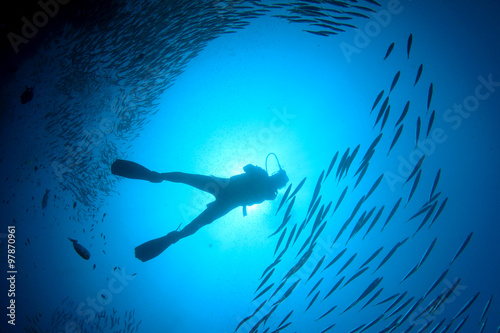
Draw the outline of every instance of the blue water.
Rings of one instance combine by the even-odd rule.
[[[281,332],[320,332],[335,324],[329,332],[348,332],[383,315],[382,319],[365,331],[381,332],[399,318],[400,321],[447,268],[448,273],[394,332],[417,332],[432,321],[425,331],[498,332],[500,309],[498,280],[500,277],[497,196],[499,166],[500,47],[497,3],[482,0],[468,5],[454,2],[380,1],[381,6],[363,0],[356,3],[373,11],[307,2],[324,10],[332,7],[367,14],[369,18],[352,16],[344,32],[325,38],[302,30],[323,30],[272,15],[288,15],[285,8],[269,8],[269,12],[247,12],[264,8],[258,2],[227,1],[176,1],[83,5],[80,2],[61,6],[62,10],[41,27],[38,35],[19,45],[17,54],[9,44],[2,70],[1,144],[2,194],[1,263],[4,278],[15,274],[15,295],[7,295],[10,285],[3,279],[2,290],[2,332],[234,332],[243,319],[254,314],[238,328],[238,332],[272,332],[289,323]],[[288,224],[276,235],[269,237],[281,225],[291,199],[276,214],[286,188],[281,189],[276,200],[248,207],[248,217],[238,208],[144,264],[134,257],[135,246],[184,226],[204,210],[212,196],[181,184],[163,182],[160,184],[112,176],[109,167],[116,158],[129,159],[159,172],[177,171],[229,177],[243,172],[248,163],[264,167],[267,154],[275,152],[292,185],[292,192],[305,176],[304,186],[296,193]],[[283,249],[295,225],[297,230],[306,218],[317,183],[321,176],[319,207],[295,242],[292,241],[268,281],[257,292],[263,273]],[[309,236],[317,214],[331,202],[331,209],[319,222],[327,221],[304,265],[286,281],[274,297],[271,296],[310,246],[298,254]],[[428,202],[438,169],[441,175],[434,194],[440,193],[428,222],[416,232],[427,213],[408,222]],[[381,132],[384,133],[358,186],[356,173],[368,148]],[[383,173],[384,177],[340,237],[334,240],[362,197]],[[344,176],[336,177],[343,152],[351,154],[359,144],[359,151]],[[404,184],[423,153],[425,155],[416,192],[408,203],[415,176]],[[374,126],[381,104],[389,96],[390,112],[385,127]],[[398,128],[395,125],[407,101],[412,102],[402,123],[405,126],[389,155],[387,153]],[[8,226],[15,226],[15,259],[8,268]],[[22,15],[30,17],[41,9],[36,6],[12,19],[16,24],[7,27],[20,35]],[[369,268],[345,287],[342,287],[377,249],[384,249],[366,266]],[[423,309],[457,283],[448,297],[431,313]],[[417,272],[401,283],[434,241],[437,243]],[[92,256],[84,261],[66,237],[76,239]],[[358,233],[347,241],[363,213],[374,212]],[[376,278],[383,278],[376,288],[346,312]],[[32,100],[21,104],[20,97],[27,87],[34,87]],[[405,243],[377,270],[382,261],[398,242]],[[473,232],[470,242],[451,265],[450,263],[465,240]],[[402,202],[387,226],[381,231],[399,197]],[[6,307],[15,299],[15,326]],[[276,303],[298,279],[301,279],[286,300]],[[382,215],[371,231],[366,233],[376,214],[383,207]],[[272,156],[268,161],[269,174],[279,168]],[[328,178],[324,178],[333,156],[339,155]],[[345,254],[329,268],[324,267],[345,248]],[[344,275],[341,286],[327,298],[325,296]],[[374,111],[370,113],[376,97],[384,89],[383,96]],[[342,202],[331,215],[344,188],[349,187]],[[422,120],[419,144],[416,146],[418,116]],[[427,139],[428,122],[435,109],[435,119]],[[438,209],[448,199],[439,217],[429,227]],[[337,272],[356,253],[353,262],[337,276]],[[417,70],[423,64],[422,78],[414,85]],[[383,287],[379,296],[365,308],[362,306]],[[407,38],[413,34],[410,56],[407,56]],[[390,87],[397,72],[401,78],[389,94]],[[478,293],[476,300],[457,318],[460,311]],[[270,290],[252,302],[257,294],[272,283]],[[282,230],[286,233],[276,254],[274,254]],[[319,270],[307,282],[316,266],[324,258]],[[434,91],[427,111],[430,83]],[[323,281],[309,297],[308,294],[321,278]],[[395,49],[382,60],[393,41]],[[387,312],[392,301],[405,296]],[[376,304],[397,293],[396,299]],[[407,305],[394,315],[390,314],[408,301]],[[337,309],[317,320],[335,305]],[[465,105],[457,114],[455,104]],[[486,304],[494,296],[483,319]],[[307,309],[317,292],[317,300]]]

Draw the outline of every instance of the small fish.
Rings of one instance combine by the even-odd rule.
[[[377,324],[383,317],[384,319],[384,315],[383,314],[381,315],[365,326],[363,330],[360,333],[365,331]]]
[[[325,333],[332,329],[335,325],[336,327],[336,324],[333,324],[331,325],[325,329],[320,332],[321,333]]]
[[[394,215],[400,204],[402,200],[401,196],[398,201],[395,204],[384,224],[381,231],[385,230],[384,229],[387,225]]]
[[[403,317],[400,322],[400,324],[404,323],[411,315],[420,305],[423,302],[424,298],[420,298],[407,312]]]
[[[314,321],[317,321],[323,318],[329,314],[337,308],[336,304],[335,306],[334,306],[331,308],[320,317]]]
[[[413,37],[413,36],[411,33],[408,38],[407,47],[407,56],[409,60],[410,57],[410,53],[412,45]]]
[[[418,262],[400,282],[400,284],[402,283],[417,271],[419,267],[418,264]]]
[[[377,105],[381,99],[384,93],[384,90],[382,90],[378,95],[376,98],[374,102],[370,113],[372,112]]]
[[[489,300],[488,300],[482,313],[480,321],[479,321],[480,323],[484,321],[486,315],[489,309],[493,299],[493,295],[492,295]]]
[[[437,202],[435,202],[431,207],[421,223],[414,235],[415,236],[420,230],[427,222],[435,209],[437,205]]]
[[[308,297],[316,290],[323,280],[323,278],[321,278],[315,285],[311,290],[307,296],[306,298]]]
[[[345,167],[345,174],[347,174],[353,161],[357,155],[358,152],[360,147],[360,144],[358,144],[351,155],[349,157],[346,162]]]
[[[391,53],[394,47],[395,43],[393,42],[389,47],[383,60],[386,60]]]
[[[338,254],[337,255],[323,270],[324,271],[331,266],[340,259],[347,250],[347,248],[346,248],[343,250]]]
[[[390,105],[388,106],[383,118],[380,131],[382,131],[384,128],[389,116],[390,112],[391,105],[390,107]]]
[[[318,297],[321,291],[318,291],[313,298],[304,312],[308,312],[307,311],[314,303]]]
[[[357,272],[346,282],[342,288],[346,286],[351,282],[362,274],[367,270],[369,269],[369,267],[365,267],[362,269],[358,270],[358,272]]]
[[[295,197],[295,196],[304,184],[307,178],[308,177],[304,177],[297,187],[295,189],[293,193],[288,197],[287,202],[291,198]]]
[[[467,315],[457,326],[453,333],[458,333],[463,327],[467,321],[469,317],[469,315]]]
[[[363,309],[370,304],[382,293],[384,288],[380,288],[365,304],[361,309],[361,310]]]
[[[275,256],[276,254],[276,253],[283,240],[285,235],[287,231],[287,228],[285,228],[282,233],[277,243],[274,253]]]
[[[371,152],[372,152],[379,142],[381,140],[383,133],[380,133],[374,140],[370,146],[365,154],[365,155],[362,160],[363,162],[367,160]]]
[[[439,169],[436,175],[433,185],[430,195],[430,200],[431,200],[438,184],[440,178],[441,170],[442,169]]]
[[[377,257],[379,253],[383,250],[383,246],[382,246],[371,255],[359,268],[360,269],[367,265],[369,263],[376,257]]]
[[[466,239],[461,246],[457,252],[453,259],[450,263],[450,265],[455,261],[464,250],[466,248],[470,241],[473,235],[473,232],[471,232],[467,237]]]
[[[420,115],[417,119],[416,134],[416,143],[415,147],[417,147],[419,142],[420,133],[421,129],[421,119]]]
[[[266,276],[258,287],[254,293],[255,293],[267,282],[274,272],[275,269],[273,268]]]
[[[393,308],[406,296],[407,292],[405,292],[399,296],[388,308],[385,312],[384,314],[388,313],[392,308]]]
[[[318,179],[313,195],[309,208],[307,213],[309,213],[319,194],[321,188],[321,184],[325,171],[323,170],[319,178]]]
[[[325,177],[324,180],[325,182],[332,169],[338,157],[339,153],[339,151],[337,151],[333,158],[332,159],[332,160],[329,167]]]
[[[436,237],[433,241],[429,247],[426,251],[422,258],[418,264],[419,269],[420,268],[426,260],[430,254],[437,241],[438,238]]]
[[[393,79],[389,93],[392,92],[393,89],[397,83],[400,77],[401,71],[398,71]]]
[[[346,186],[346,187],[342,193],[339,198],[332,214],[333,215],[336,211],[342,202],[345,196],[348,189],[348,186]]]
[[[427,107],[427,111],[429,110],[432,98],[433,92],[433,83],[431,83],[429,87],[428,96]]]
[[[386,256],[381,262],[375,271],[376,271],[380,268],[393,256],[397,249],[405,243],[408,239],[407,237],[406,239],[402,241],[397,243]]]
[[[373,228],[374,227],[381,216],[385,207],[386,206],[382,206],[380,210],[379,210],[371,224],[363,237],[363,240]]]
[[[397,293],[393,295],[388,297],[376,304],[376,305],[380,305],[386,303],[399,296],[401,294]]]
[[[298,279],[284,294],[281,298],[281,299],[274,303],[273,306],[277,304],[281,304],[286,298],[290,296],[290,295],[296,287],[301,280],[302,279]]]
[[[399,312],[407,306],[413,301],[414,297],[412,297],[409,299],[404,303],[388,315],[388,318],[394,315]]]
[[[272,283],[272,284],[268,286],[259,293],[252,301],[253,302],[259,298],[274,286],[274,283]]]
[[[285,214],[284,218],[282,223],[274,233],[267,237],[272,237],[283,229],[290,219],[291,217],[290,212],[293,206],[295,201],[295,196],[290,203]]]
[[[422,170],[419,170],[416,177],[415,178],[413,185],[408,198],[406,206],[407,205],[408,205],[418,185],[420,178]]]
[[[416,77],[414,84],[414,86],[417,84],[422,74],[423,68],[423,64],[421,64],[418,69]]]
[[[422,156],[415,166],[413,170],[407,179],[405,183],[405,184],[415,176],[415,175],[418,171],[422,165],[425,158],[425,155],[422,155]]]
[[[288,313],[287,317],[286,315],[285,317],[278,326],[279,329],[288,319],[289,319],[293,312],[293,310],[292,310]]]
[[[384,174],[382,174],[375,182],[370,189],[364,200],[367,200],[370,196],[376,189],[382,180],[384,176]]]
[[[397,122],[395,126],[393,127],[395,128],[403,121],[408,112],[410,105],[410,101],[407,101],[407,102],[400,117]]]
[[[348,259],[344,265],[339,271],[336,275],[337,276],[349,266],[353,261],[357,255],[357,253],[354,254]]]
[[[389,150],[387,154],[388,157],[390,153],[394,146],[397,142],[401,135],[403,130],[404,124],[400,124],[402,125],[398,128],[398,130],[395,135],[392,142]]]
[[[26,87],[25,91],[21,94],[20,98],[20,102],[21,104],[25,104],[29,102],[33,99],[33,88],[35,87]]]
[[[90,252],[84,247],[77,242],[77,240],[72,239],[68,237],[68,238],[73,244],[73,246],[75,250],[83,259],[88,260],[90,257]]]
[[[425,298],[440,284],[445,277],[449,271],[449,269],[446,269],[438,278],[429,289],[426,293],[424,297]]]
[[[93,264],[93,270],[95,270],[96,266],[96,264]]]
[[[376,121],[373,127],[374,128],[382,118],[382,117],[387,109],[389,101],[389,95],[384,101],[384,102],[381,107],[379,113],[378,113]]]
[[[453,321],[457,319],[459,317],[466,311],[470,308],[470,307],[476,300],[480,294],[480,292],[478,292],[467,302],[452,320]]]
[[[324,300],[330,296],[341,284],[345,278],[345,276],[343,276],[332,288],[329,292],[325,297],[323,300]]]
[[[266,299],[263,303],[261,303],[259,307],[255,310],[253,314],[245,318],[239,323],[234,332],[236,332],[244,323],[250,319],[257,313],[258,313],[267,301]]]
[[[292,182],[288,187],[284,194],[282,199],[276,212],[275,215],[277,215],[284,203],[285,203],[292,186]]]
[[[46,189],[46,191],[42,199],[42,209],[45,209],[47,207],[48,203],[49,196],[50,190]]]
[[[436,214],[433,219],[429,227],[429,229],[442,212],[447,202],[448,198],[446,198],[438,209],[438,212],[437,210]]]
[[[435,110],[433,110],[432,114],[431,114],[427,129],[426,137],[428,137],[431,129],[432,129],[432,127],[435,117]]]
[[[355,189],[359,183],[360,183],[367,171],[369,166],[369,163],[366,163],[364,166],[364,167],[361,172],[360,175],[359,175],[355,185],[354,188]]]
[[[73,205],[73,209],[75,209],[77,205],[77,202],[74,202]]]
[[[340,161],[339,165],[337,169],[336,176],[336,178],[339,178],[339,176],[343,170],[344,166],[347,161],[347,159],[349,155],[350,148],[348,147],[344,153]]]
[[[315,274],[321,266],[324,261],[326,257],[326,255],[324,255],[317,264],[310,275],[306,282],[310,280]]]
[[[358,298],[358,299],[349,305],[349,307],[344,310],[343,313],[347,311],[353,307],[370,294],[380,283],[383,279],[384,278],[376,278],[363,292]]]

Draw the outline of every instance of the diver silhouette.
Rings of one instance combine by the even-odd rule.
[[[243,215],[246,216],[246,207],[261,203],[267,200],[274,200],[277,195],[277,190],[284,187],[288,181],[287,174],[278,163],[280,170],[270,176],[265,169],[249,164],[243,168],[244,173],[227,178],[176,172],[159,173],[148,169],[140,164],[125,160],[117,159],[111,166],[112,174],[128,178],[145,180],[155,183],[166,181],[186,184],[211,194],[215,197],[214,201],[208,204],[206,209],[189,224],[179,231],[173,231],[162,237],[143,243],[135,248],[135,257],[144,262],[159,255],[171,245],[183,238],[193,234],[202,227],[213,222],[239,206],[243,206]],[[267,170],[267,156],[266,158],[266,168]]]

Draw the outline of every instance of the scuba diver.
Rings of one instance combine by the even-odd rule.
[[[243,216],[246,216],[246,207],[261,203],[267,200],[274,200],[277,195],[277,190],[283,188],[289,180],[285,171],[281,167],[275,153],[270,153],[266,158],[266,170],[251,164],[246,165],[243,169],[244,173],[227,178],[175,172],[159,173],[148,169],[134,162],[118,159],[111,165],[112,174],[128,178],[145,180],[155,183],[166,181],[186,184],[211,194],[215,197],[214,201],[208,204],[206,209],[190,223],[181,230],[173,231],[162,237],[147,242],[135,247],[135,257],[144,262],[149,260],[159,255],[171,245],[183,238],[193,234],[202,227],[213,222],[239,206],[243,206]],[[275,156],[280,170],[270,176],[267,172],[267,159],[271,154]]]

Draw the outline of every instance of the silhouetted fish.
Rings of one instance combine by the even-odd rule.
[[[434,110],[431,115],[429,121],[427,129],[426,137],[428,137],[431,129],[432,129],[432,127],[435,117],[435,110]]]
[[[461,246],[454,257],[450,264],[452,264],[459,256],[462,253],[469,243],[473,235],[473,232],[471,232],[467,237],[466,239]]]
[[[459,317],[466,311],[470,308],[470,307],[476,300],[480,294],[480,292],[479,292],[475,294],[462,308],[455,316],[452,320],[453,321],[457,319]]]
[[[401,196],[398,201],[395,204],[384,224],[381,231],[385,230],[384,229],[387,225],[394,215],[400,204],[402,200]]]
[[[400,124],[402,125],[398,128],[398,130],[395,135],[392,142],[389,150],[387,154],[388,157],[390,153],[394,146],[397,142],[401,135],[403,130],[404,124]]]
[[[405,117],[408,112],[410,105],[410,101],[407,101],[407,102],[400,117],[397,122],[395,126],[393,127],[395,128],[403,121]]]
[[[342,202],[345,196],[348,189],[348,186],[346,186],[344,190],[340,196],[335,207],[333,213],[332,211],[332,216],[338,208]]]
[[[395,43],[393,42],[389,47],[383,60],[386,60],[391,53],[394,47]]]
[[[372,112],[377,105],[381,99],[384,93],[384,90],[382,90],[378,95],[376,98],[374,102],[370,113]]]
[[[285,203],[292,186],[292,184],[291,182],[287,189],[284,195],[283,196],[283,197],[275,214],[276,216],[277,214],[283,205]]]
[[[338,157],[339,153],[339,151],[337,151],[333,158],[332,159],[332,160],[329,167],[325,177],[324,180],[325,182],[332,169]]]
[[[433,83],[431,83],[429,87],[428,97],[427,106],[427,111],[429,110],[433,94]]]
[[[409,203],[418,185],[420,179],[421,173],[422,170],[419,170],[416,177],[415,178],[413,185],[408,198],[406,206]]]
[[[83,259],[88,260],[90,257],[90,252],[84,247],[77,242],[77,240],[72,239],[68,237],[68,238],[73,244],[73,246],[75,250]]]
[[[418,146],[419,140],[421,129],[421,120],[420,115],[417,119],[416,134],[416,145],[414,146]]]
[[[414,86],[417,84],[422,74],[423,70],[423,64],[421,64],[418,69],[416,77],[414,84]]]
[[[422,155],[422,156],[415,166],[413,170],[405,182],[405,184],[415,176],[415,175],[418,171],[422,165],[425,158],[425,155]]]
[[[409,60],[410,57],[410,52],[411,50],[413,37],[411,33],[408,38],[407,47],[407,56]]]
[[[307,178],[308,177],[304,177],[297,187],[296,187],[294,191],[287,200],[287,202],[291,198],[295,197],[295,196],[302,187],[304,184]]]
[[[432,198],[439,181],[441,172],[441,169],[439,169],[436,175],[433,185],[430,195],[430,199]]]
[[[398,71],[393,79],[390,89],[389,93],[390,91],[391,93],[393,89],[397,83],[400,77],[401,71]]]

